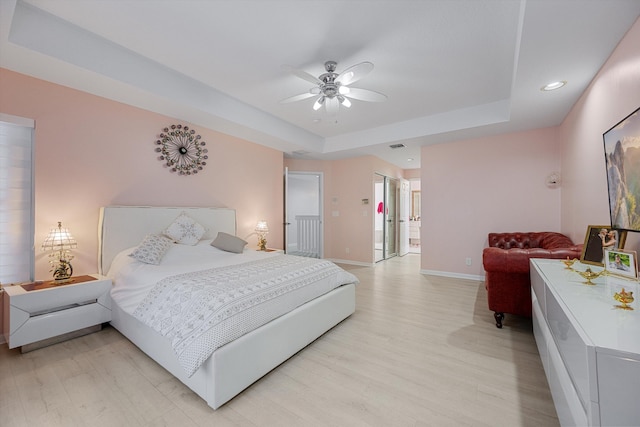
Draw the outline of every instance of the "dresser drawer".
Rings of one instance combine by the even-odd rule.
[[[537,300],[542,316],[546,317],[545,289],[545,284],[540,272],[536,274],[531,274],[531,284],[532,300]],[[536,264],[531,263],[530,268],[532,270],[539,270]]]
[[[631,354],[625,355],[613,355],[598,351],[597,358],[597,366],[599,377],[599,382],[601,417],[601,426],[635,426],[640,425],[640,397],[637,393],[637,386],[640,381],[640,356]]]
[[[550,329],[555,344],[567,370],[573,385],[577,392],[581,403],[585,411],[588,411],[590,404],[591,397],[589,391],[589,348],[567,316],[564,310],[554,296],[552,292],[546,292],[545,295],[547,323]],[[595,401],[597,401],[597,396],[595,396]]]

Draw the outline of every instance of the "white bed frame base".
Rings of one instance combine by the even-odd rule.
[[[301,307],[220,348],[189,378],[178,363],[171,347],[170,342],[114,305],[111,324],[138,347],[207,402],[210,407],[216,409],[302,349],[355,311],[355,285],[345,285],[333,292],[320,297]]]
[[[112,325],[143,351],[207,402],[210,407],[216,409],[339,323],[355,311],[355,285],[349,284],[317,298],[220,348],[189,378],[179,364],[169,341],[122,310],[116,304],[112,304]],[[214,238],[219,230],[235,234],[235,211],[230,209],[209,208],[106,207],[101,209],[99,232],[101,245],[99,264],[102,271],[108,272],[111,261],[119,251],[137,245],[146,234],[157,232],[170,224],[183,210],[209,229],[210,238]],[[145,224],[139,229],[134,226],[139,223]]]

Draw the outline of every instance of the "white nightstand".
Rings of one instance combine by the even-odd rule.
[[[4,286],[4,336],[10,348],[21,347],[23,352],[29,351],[99,330],[102,324],[111,321],[111,306],[110,291],[112,284],[111,279],[97,274],[72,277],[68,283],[57,284],[53,281],[47,281]]]
[[[284,250],[280,249],[272,248],[265,248],[267,249],[263,252],[269,252],[284,253]]]

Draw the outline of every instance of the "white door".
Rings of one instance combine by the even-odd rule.
[[[289,229],[290,225],[289,216],[289,204],[288,185],[289,187],[288,167],[285,167],[284,174],[284,219],[283,223],[284,237],[283,242],[284,240],[284,252],[287,253],[287,244],[289,237]]]
[[[398,255],[398,203],[399,183],[397,179],[385,177],[385,231],[384,235],[385,241],[384,249],[385,253],[385,259]]]
[[[402,256],[406,255],[409,251],[410,244],[409,243],[409,233],[410,201],[410,183],[406,180],[401,180],[400,186],[399,199],[398,219],[399,225],[399,255]]]

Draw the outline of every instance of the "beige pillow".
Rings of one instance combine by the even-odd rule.
[[[216,238],[211,242],[211,246],[213,246],[224,251],[236,253],[242,253],[245,246],[249,243],[242,239],[224,232],[219,232]]]

